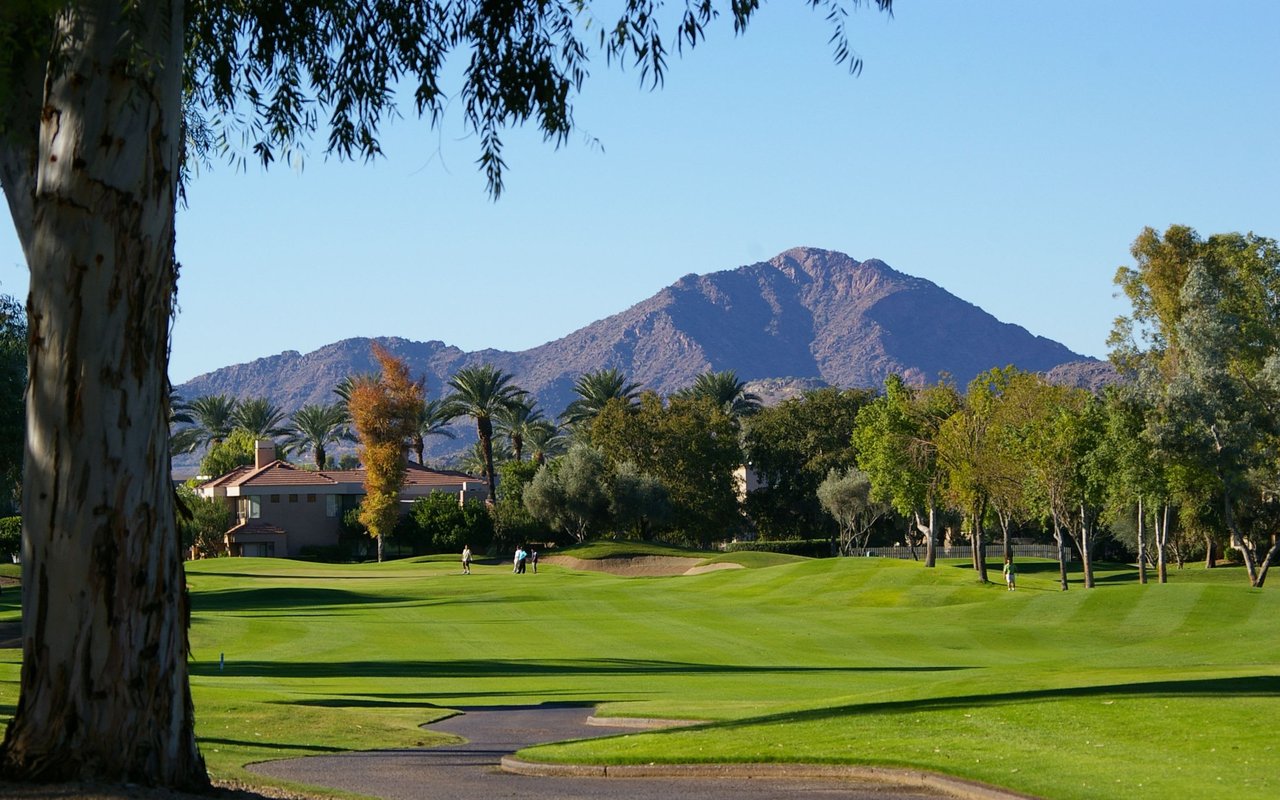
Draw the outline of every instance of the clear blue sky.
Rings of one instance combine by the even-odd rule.
[[[671,62],[664,90],[642,91],[636,74],[596,65],[575,113],[581,132],[557,152],[531,131],[509,133],[506,195],[492,203],[473,162],[478,151],[453,114],[438,131],[407,117],[387,127],[384,159],[369,164],[329,161],[314,143],[303,169],[216,166],[189,186],[190,207],[179,214],[178,253],[183,266],[170,372],[175,384],[216,368],[288,350],[308,351],[345,337],[390,335],[451,343],[465,349],[524,349],[558,337],[646,298],[683,275],[735,268],[801,244],[829,248],[927,278],[995,315],[1089,355],[1104,357],[1111,320],[1126,307],[1113,296],[1112,277],[1142,226],[1191,225],[1204,234],[1237,229],[1280,238],[1280,4],[1263,0],[1087,2],[898,0],[893,19],[864,7],[851,18],[851,34],[866,67],[857,79],[832,64],[823,20],[798,4],[774,0],[740,40],[723,24],[704,46]],[[0,291],[25,296],[28,275],[10,225],[0,229]]]

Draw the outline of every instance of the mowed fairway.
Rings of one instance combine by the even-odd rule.
[[[1273,798],[1280,795],[1280,589],[1249,590],[1238,569],[1174,571],[1171,585],[1138,586],[1130,570],[1100,571],[1100,588],[1057,592],[1055,565],[1026,563],[1017,592],[977,584],[966,567],[952,562],[927,571],[917,563],[875,558],[777,563],[752,555],[751,568],[669,578],[629,578],[543,566],[540,574],[511,575],[510,565],[480,565],[464,577],[453,559],[338,566],[255,559],[218,559],[187,566],[194,601],[192,677],[202,749],[216,778],[247,778],[243,764],[272,758],[438,742],[417,726],[459,707],[563,703],[602,704],[601,715],[698,718],[712,723],[698,728],[628,735],[526,750],[524,757],[541,760],[622,763],[717,761],[880,764],[936,770],[1051,798],[1184,797]],[[0,650],[0,701],[7,716],[16,700],[20,650]],[[0,595],[0,619],[17,620],[17,591]]]

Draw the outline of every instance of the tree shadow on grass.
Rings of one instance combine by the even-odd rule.
[[[534,704],[528,702],[487,705],[443,705],[436,701],[452,697],[465,698],[472,701],[484,697],[509,697],[528,698],[528,693],[508,692],[434,693],[401,693],[345,695],[337,697],[329,696],[314,698],[270,701],[276,705],[283,705],[322,708],[406,708],[421,709],[425,708],[463,711],[476,710],[490,711],[537,708],[593,708],[600,702],[595,700],[552,700]],[[539,691],[538,696],[543,697],[555,695],[578,695],[577,691],[563,690],[559,691]]]
[[[340,589],[317,587],[263,587],[265,588],[233,589],[200,592],[192,595],[192,608],[194,612],[217,612],[281,610],[317,610],[362,605],[382,605],[412,603],[421,603],[421,597],[366,593]],[[443,601],[433,601],[433,605]]]
[[[272,743],[259,740],[247,741],[223,738],[196,736],[200,746],[219,745],[252,749],[278,749],[323,754],[342,753],[349,752],[349,748],[308,744],[290,743]]]
[[[278,679],[301,678],[501,678],[578,675],[750,674],[754,673],[799,674],[805,673],[878,672],[893,673],[954,671],[973,668],[965,666],[884,667],[814,667],[787,665],[751,665],[711,664],[633,659],[516,660],[386,661],[296,662],[228,659],[223,666],[216,662],[196,662],[191,665],[190,674],[197,676],[257,677]]]
[[[1280,676],[1264,675],[1223,678],[1177,680],[1019,691],[858,704],[777,714],[719,723],[711,723],[703,727],[727,729],[773,723],[814,722],[858,714],[870,714],[944,710],[952,708],[975,708],[1076,698],[1099,697],[1134,698],[1140,697],[1187,698],[1195,697],[1217,699],[1232,697],[1280,698]]]

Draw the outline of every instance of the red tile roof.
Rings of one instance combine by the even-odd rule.
[[[291,464],[277,460],[257,469],[250,466],[238,468],[203,485],[205,487],[284,487],[333,486],[344,483],[363,485],[366,473],[364,469],[315,471],[302,469]],[[430,486],[455,485],[464,482],[483,483],[479,477],[451,470],[436,471],[411,463],[407,465],[404,486]]]
[[[230,541],[240,534],[261,534],[286,535],[286,531],[278,526],[259,520],[248,520],[233,527],[227,531],[226,535]]]

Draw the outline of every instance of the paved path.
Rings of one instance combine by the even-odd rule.
[[[532,744],[616,734],[619,730],[586,725],[589,709],[582,707],[537,706],[529,707],[476,708],[428,727],[465,737],[467,743],[426,748],[319,756],[268,762],[249,767],[252,772],[307,784],[329,787],[390,800],[421,800],[426,797],[453,800],[592,800],[605,797],[632,800],[754,800],[821,797],[842,800],[871,800],[878,797],[899,800],[935,800],[942,795],[872,783],[838,779],[773,780],[732,778],[593,778],[537,777],[511,774],[499,770],[500,758]]]

